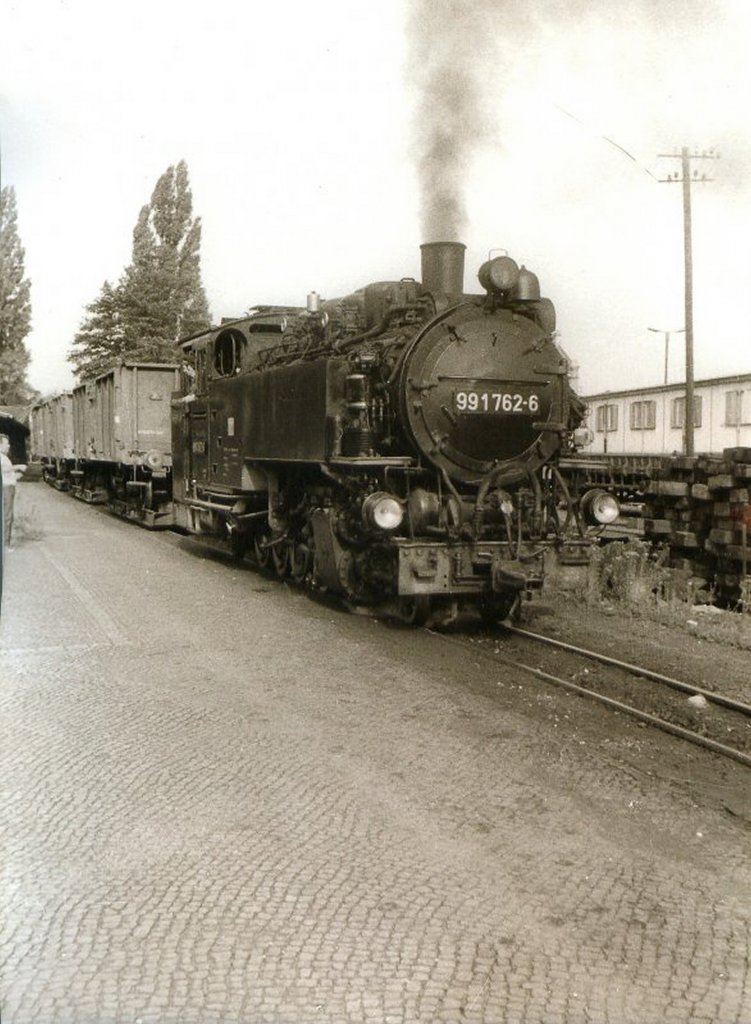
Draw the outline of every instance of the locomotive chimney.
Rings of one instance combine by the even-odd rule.
[[[433,242],[421,244],[422,286],[432,293],[453,294],[462,294],[464,289],[464,255],[466,246],[458,242]]]

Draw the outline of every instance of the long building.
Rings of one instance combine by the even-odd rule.
[[[609,391],[583,396],[588,408],[586,425],[594,438],[584,451],[594,454],[680,454],[684,449],[685,413],[685,384],[679,383],[618,391]],[[695,381],[694,389],[694,451],[703,454],[721,453],[726,447],[751,447],[751,373]]]

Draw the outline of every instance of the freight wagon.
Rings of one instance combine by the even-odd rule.
[[[43,476],[46,481],[60,489],[68,489],[70,485],[69,471],[74,457],[73,424],[73,398],[68,391],[36,405],[32,409],[30,419],[32,455],[42,463]]]
[[[34,407],[32,411],[32,454],[43,463],[45,479],[60,489],[69,489],[76,497],[93,504],[107,504],[119,514],[151,526],[172,524],[170,408],[171,395],[178,383],[178,367],[171,364],[123,362],[95,379]]]

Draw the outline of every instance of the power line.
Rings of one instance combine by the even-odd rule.
[[[593,133],[594,137],[598,138],[617,149],[637,165],[637,167],[652,178],[653,180],[657,180],[654,174],[640,163],[637,158],[617,142],[606,136]],[[592,131],[588,125],[570,112],[556,103],[552,105],[561,112],[589,131]]]

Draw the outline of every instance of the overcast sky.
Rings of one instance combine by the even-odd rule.
[[[19,232],[32,285],[31,383],[45,393],[72,385],[66,356],[86,308],[106,280],[115,283],[130,259],[132,229],[161,172],[182,158],[188,162],[196,215],[202,217],[202,275],[213,317],[240,315],[253,303],[302,303],[310,289],[332,298],[374,280],[419,277],[419,245],[430,230],[425,217],[429,180],[417,170],[431,131],[449,128],[461,140],[453,155],[464,214],[458,230],[467,246],[466,290],[476,290],[476,270],[490,250],[501,249],[536,272],[558,311],[559,341],[579,366],[582,393],[662,382],[664,339],[647,328],[676,331],[684,326],[682,186],[658,181],[681,169],[677,160],[658,158],[682,147],[718,150],[722,158],[692,165],[713,180],[693,186],[696,377],[751,371],[747,302],[751,229],[750,4],[745,0],[444,0],[320,0],[316,3],[216,0],[202,5],[184,0],[0,0],[0,137],[3,184],[16,188]],[[671,337],[670,380],[683,374],[683,334]],[[467,85],[458,116],[440,81]]]

